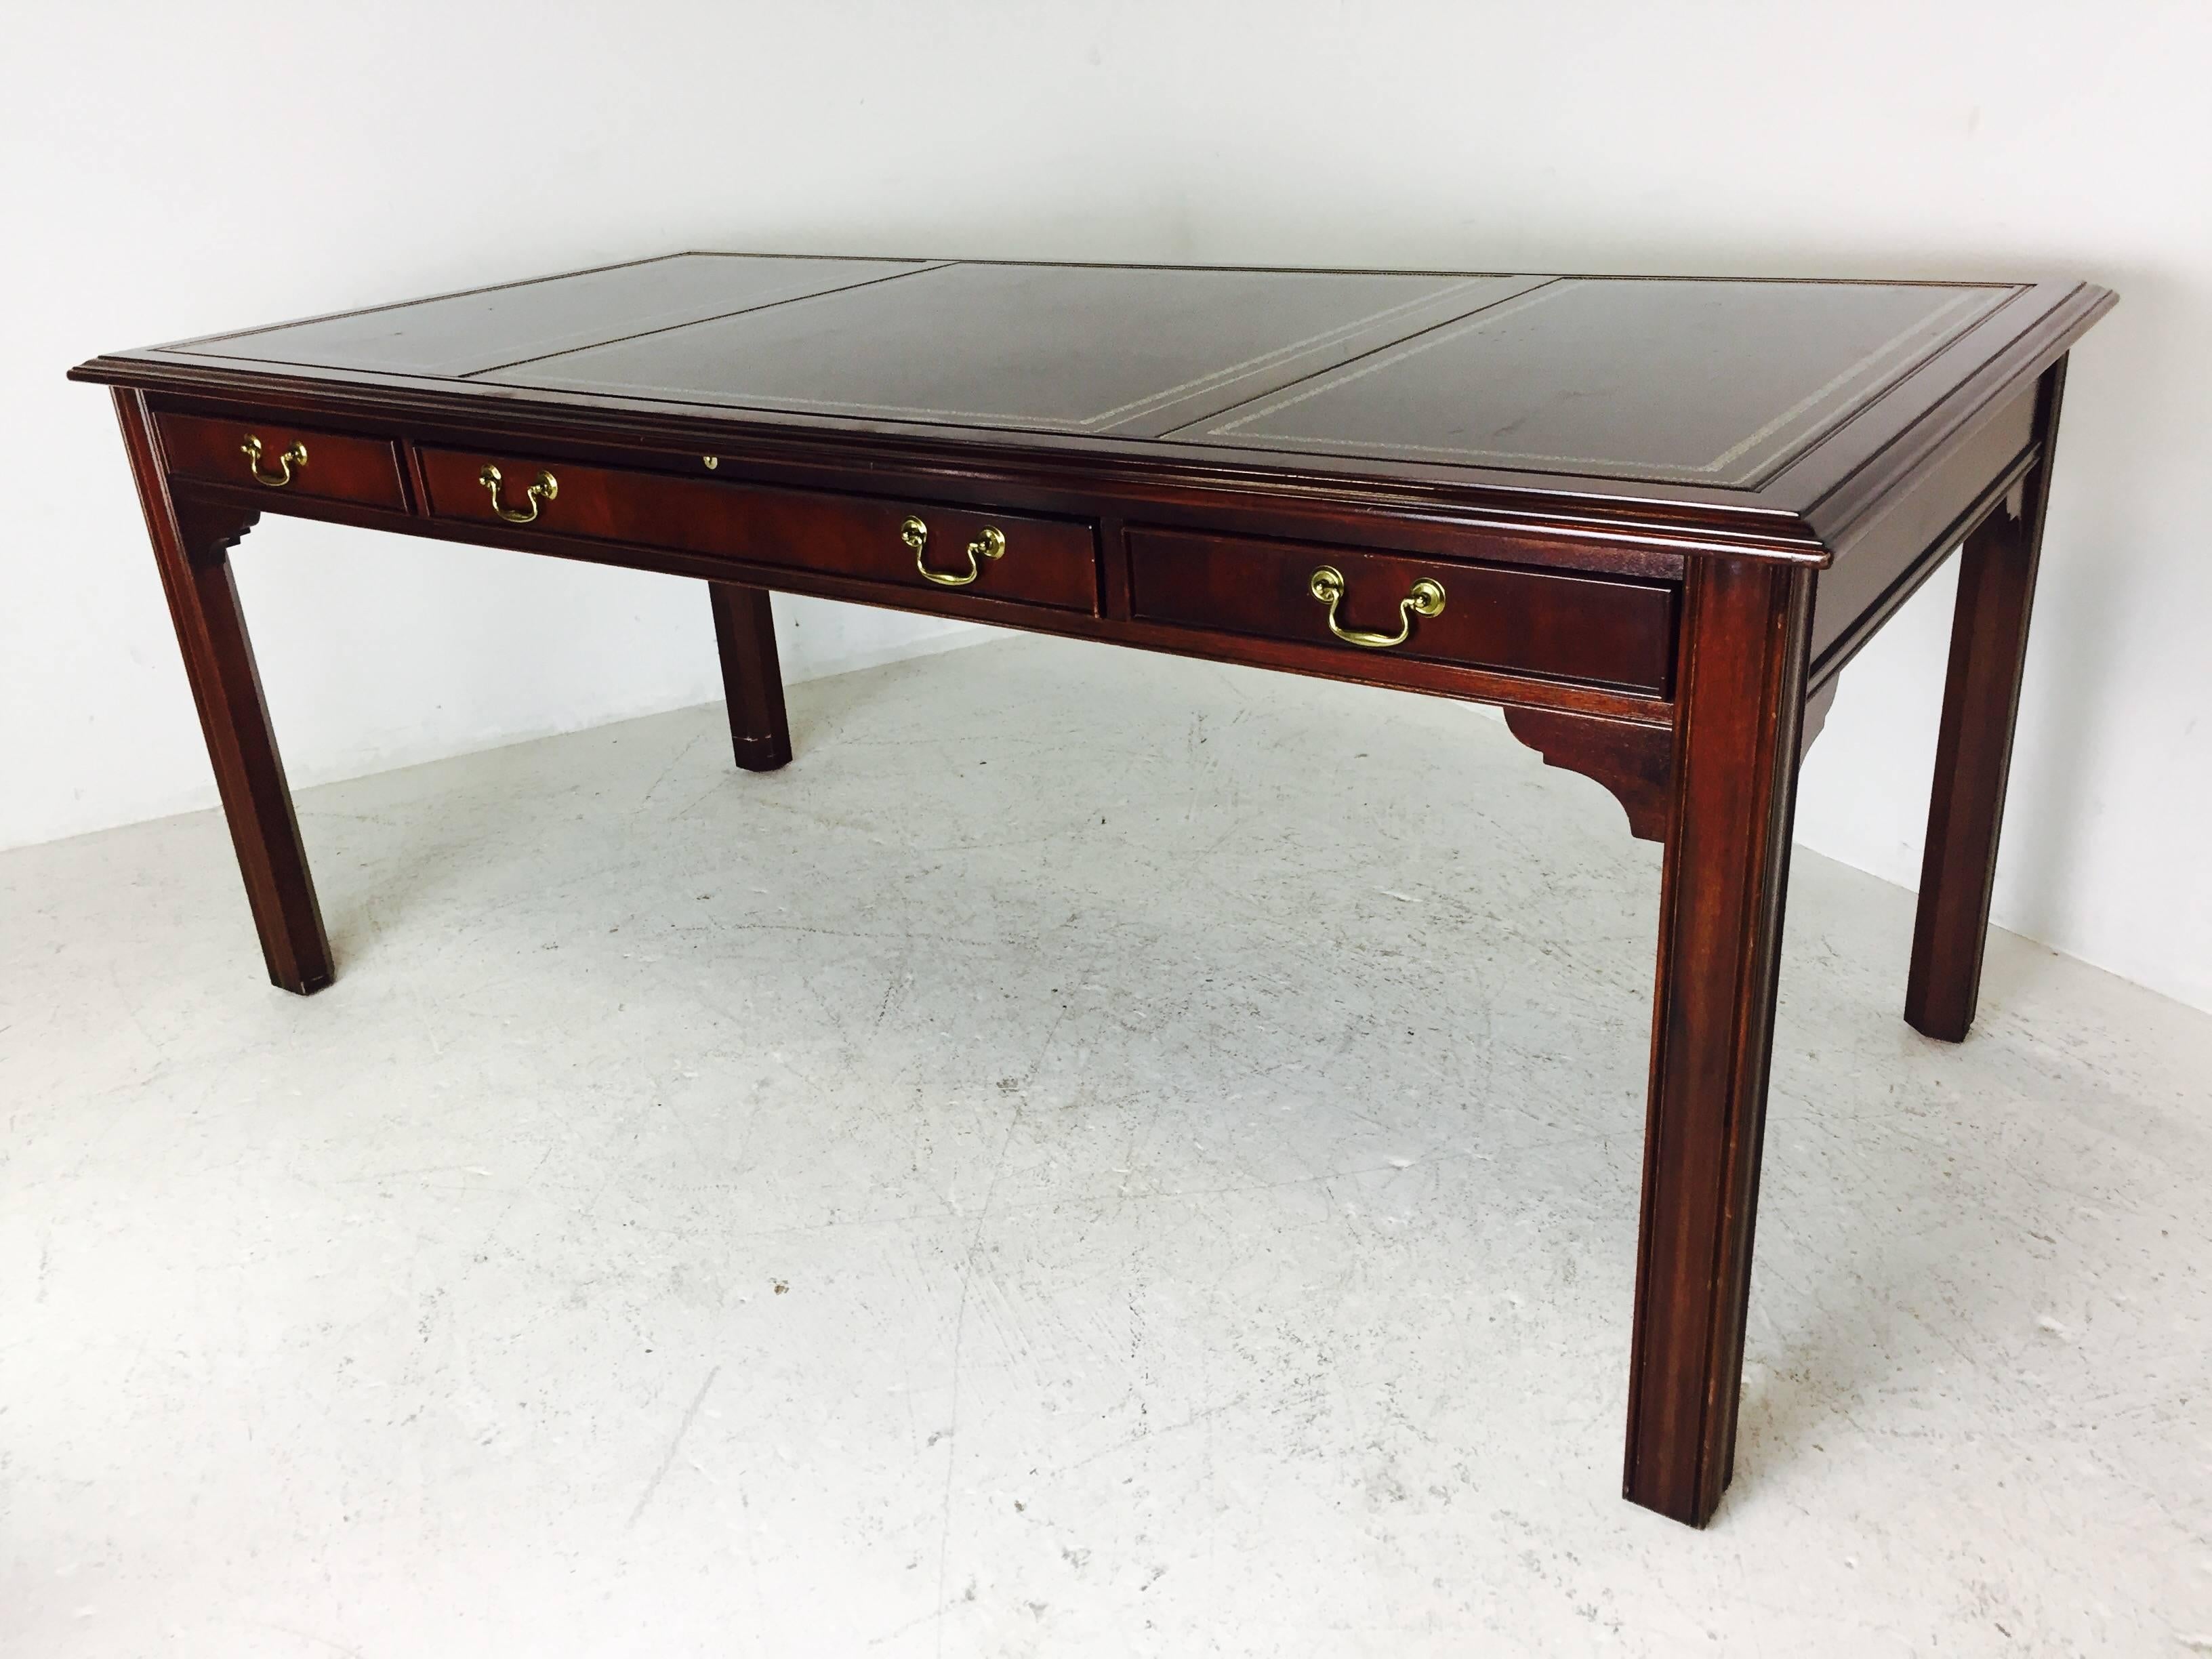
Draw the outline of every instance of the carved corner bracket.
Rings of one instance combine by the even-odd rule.
[[[1667,835],[1672,797],[1674,736],[1671,727],[1563,712],[1509,707],[1504,710],[1506,723],[1516,738],[1540,754],[1547,765],[1589,776],[1608,790],[1626,810],[1632,834],[1638,838],[1663,842]]]
[[[1840,675],[1839,672],[1807,693],[1802,720],[1799,744],[1800,758],[1808,751],[1823,728],[1836,696]]]
[[[180,537],[187,556],[195,566],[219,563],[257,526],[262,514],[258,509],[173,496],[173,503]]]

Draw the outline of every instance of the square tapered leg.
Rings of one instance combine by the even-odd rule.
[[[1802,569],[1717,559],[1693,566],[1686,587],[1677,701],[1674,793],[1665,855],[1624,1488],[1630,1500],[1701,1527],[1714,1512],[1732,1469],[1808,650],[1812,577]]]
[[[1905,1012],[1908,1022],[1928,1036],[1962,1042],[1976,1014],[2005,797],[2066,365],[2063,358],[2045,374],[2037,403],[2037,463],[2015,488],[1968,536],[1964,544]]]
[[[736,765],[749,771],[775,770],[791,761],[792,752],[769,592],[759,587],[711,581],[709,586]]]
[[[143,394],[118,389],[115,401],[154,550],[270,979],[279,988],[307,995],[332,981],[331,957],[286,778],[232,573],[228,551],[259,516],[251,510],[179,499],[173,495]]]

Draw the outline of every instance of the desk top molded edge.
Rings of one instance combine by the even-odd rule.
[[[488,386],[459,379],[343,369],[254,367],[189,349],[218,337],[94,357],[70,371],[70,378],[212,406],[249,405],[399,428],[476,428],[642,448],[776,453],[864,469],[894,467],[1017,477],[1073,488],[1251,491],[1382,514],[1414,514],[1686,552],[1825,566],[1839,540],[1890,495],[1972,433],[1975,424],[2067,350],[2118,299],[2108,289],[2077,283],[2024,284],[2019,327],[1980,324],[1826,434],[1754,490],[1325,456],[1143,439],[944,427],[758,410],[713,409],[604,394]],[[1940,368],[1959,357],[1957,383],[1942,387]]]

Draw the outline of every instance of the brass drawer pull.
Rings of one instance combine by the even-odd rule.
[[[529,505],[527,511],[520,511],[504,505],[501,501],[501,471],[496,465],[487,464],[482,470],[478,482],[489,494],[493,510],[501,520],[518,524],[530,524],[538,519],[541,504],[553,501],[557,495],[557,480],[549,471],[541,471],[526,493]]]
[[[1006,551],[1006,538],[996,526],[985,526],[978,538],[967,545],[968,569],[964,574],[947,574],[930,569],[924,560],[929,530],[922,520],[909,515],[902,524],[901,533],[902,541],[915,552],[917,573],[933,584],[948,586],[963,586],[974,583],[981,573],[979,560],[998,560]]]
[[[1399,603],[1402,626],[1395,635],[1347,629],[1339,624],[1336,611],[1346,589],[1346,579],[1337,568],[1325,565],[1313,571],[1309,584],[1312,596],[1328,607],[1328,626],[1336,639],[1367,649],[1387,649],[1404,644],[1412,636],[1414,617],[1434,617],[1443,611],[1446,598],[1444,588],[1434,580],[1424,579],[1415,580],[1407,597]]]
[[[273,476],[262,471],[261,460],[264,447],[259,436],[248,434],[240,447],[240,451],[248,459],[250,471],[255,481],[268,488],[283,488],[292,483],[295,467],[304,471],[309,458],[304,443],[296,441],[276,458],[279,471]]]

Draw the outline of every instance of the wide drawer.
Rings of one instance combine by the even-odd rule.
[[[167,465],[172,473],[210,482],[266,489],[270,491],[397,509],[405,507],[397,447],[388,439],[337,434],[264,421],[160,414],[155,419]]]
[[[537,460],[524,454],[424,449],[420,453],[433,516],[477,522],[526,524],[549,533],[724,556],[757,565],[844,575],[919,589],[956,589],[979,597],[1097,613],[1098,589],[1094,534],[1089,525],[918,501],[871,498]]]
[[[1127,532],[1133,615],[1142,620],[1300,641],[1364,656],[1397,656],[1668,695],[1673,653],[1674,591],[1665,584],[1277,541],[1134,527]]]

